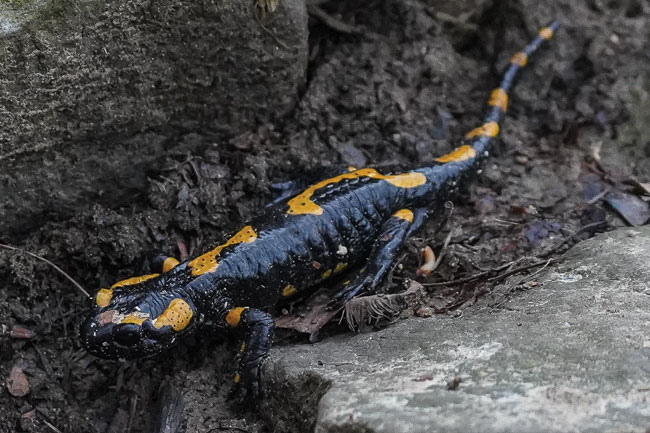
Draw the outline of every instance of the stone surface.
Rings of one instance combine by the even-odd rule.
[[[0,188],[0,232],[13,231],[51,219],[73,215],[81,203],[119,206],[142,191],[147,170],[155,169],[166,154],[184,154],[283,115],[294,106],[305,79],[307,60],[307,15],[304,0],[283,0],[275,13],[261,17],[252,0],[205,1],[150,0],[83,1],[56,0],[26,1],[5,2],[0,8]]]
[[[496,308],[489,308],[485,299],[459,317],[440,316],[402,321],[381,331],[353,336],[345,335],[312,345],[299,345],[274,349],[270,363],[271,376],[284,375],[283,379],[300,387],[306,374],[320,376],[322,383],[332,383],[318,405],[315,432],[326,432],[541,432],[608,431],[645,432],[650,425],[650,238],[650,227],[614,231],[598,236],[574,247],[557,266],[548,268],[534,277],[539,283]],[[281,401],[292,393],[284,390],[273,397]],[[295,388],[292,394],[300,394],[300,388]]]

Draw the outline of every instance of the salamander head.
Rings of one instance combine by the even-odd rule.
[[[182,337],[194,331],[196,322],[196,310],[191,300],[174,289],[165,290],[165,276],[155,276],[136,277],[128,280],[133,284],[117,283],[109,289],[100,289],[95,298],[97,306],[90,312],[80,327],[80,338],[83,345],[90,353],[105,359],[133,359],[152,355],[172,346]]]

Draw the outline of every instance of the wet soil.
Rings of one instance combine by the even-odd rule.
[[[22,236],[0,240],[51,260],[91,292],[139,272],[143,258],[149,251],[165,251],[177,256],[201,252],[234,230],[272,198],[270,183],[293,178],[304,170],[323,165],[422,164],[460,144],[463,134],[480,123],[487,95],[512,54],[530,40],[540,26],[559,16],[563,26],[554,39],[529,63],[511,97],[510,110],[485,171],[457,201],[452,218],[438,234],[439,219],[425,226],[387,287],[399,290],[400,279],[411,277],[425,283],[461,278],[524,257],[539,256],[568,239],[553,255],[594,232],[625,224],[598,197],[612,178],[638,177],[641,182],[650,182],[650,149],[647,124],[650,60],[647,27],[650,22],[650,10],[643,1],[536,2],[531,0],[446,2],[428,1],[367,1],[322,3],[310,23],[310,66],[307,86],[296,109],[276,124],[267,124],[238,137],[208,135],[196,130],[181,140],[205,143],[192,152],[167,155],[164,169],[151,173],[128,207],[111,207],[81,202],[74,218],[60,222],[41,221]],[[184,432],[289,431],[309,425],[310,414],[277,425],[272,415],[234,412],[225,402],[235,354],[233,341],[198,337],[167,356],[135,362],[115,363],[97,359],[83,352],[76,337],[78,321],[91,302],[49,265],[18,252],[0,249],[0,377],[5,378],[0,393],[0,432],[29,431],[98,432],[150,432],[159,420],[161,403],[176,391],[184,396],[185,407],[179,423]],[[493,283],[484,280],[466,286],[430,287],[432,303],[443,312],[459,306],[469,315],[474,296],[517,296],[516,290],[493,290]],[[428,277],[417,277],[418,249],[425,241],[438,252],[450,228],[453,234],[441,268]],[[8,393],[8,377],[16,366],[26,374],[29,390],[22,398]],[[297,337],[284,344],[308,344],[305,338]]]

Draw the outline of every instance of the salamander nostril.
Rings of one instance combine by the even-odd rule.
[[[132,346],[136,344],[140,341],[140,326],[133,324],[124,324],[116,327],[113,333],[113,337],[116,343],[125,346]]]

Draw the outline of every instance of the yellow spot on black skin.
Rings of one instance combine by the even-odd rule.
[[[113,295],[113,289],[107,289],[103,288],[98,291],[98,292],[96,296],[96,305],[100,307],[105,307],[109,305]]]
[[[549,27],[545,27],[540,30],[539,35],[540,36],[544,39],[546,40],[550,39],[553,35],[553,30]]]
[[[476,156],[476,152],[471,146],[467,145],[463,145],[451,152],[435,159],[435,161],[442,163],[455,162],[459,162],[474,158]]]
[[[333,272],[336,273],[338,273],[342,271],[346,268],[347,268],[348,264],[346,263],[338,263],[335,268]]]
[[[245,226],[236,234],[223,244],[189,262],[188,265],[192,270],[192,275],[196,276],[201,275],[207,272],[215,272],[218,266],[217,258],[223,249],[229,246],[244,243],[253,243],[257,238],[257,234],[251,226]]]
[[[297,291],[296,288],[292,285],[291,284],[287,284],[284,288],[282,292],[282,296],[284,297],[288,297],[293,295],[298,292]]]
[[[412,223],[413,221],[413,213],[411,210],[407,209],[401,209],[393,214],[393,216],[407,221]]]
[[[494,137],[499,134],[499,127],[497,123],[493,121],[486,123],[475,129],[466,134],[466,138],[471,138],[479,136],[483,136]]]
[[[227,313],[227,314],[225,319],[228,325],[232,327],[237,327],[239,324],[241,320],[241,316],[242,312],[246,309],[243,307],[237,307],[232,309]]]
[[[183,330],[190,322],[193,315],[193,311],[187,302],[179,298],[174,298],[169,304],[166,310],[154,320],[154,326],[157,328],[161,328],[164,326],[171,326],[176,332]]]
[[[346,269],[347,268],[348,264],[343,262],[339,262],[333,270],[331,269],[328,270],[322,274],[322,279],[326,279],[330,278],[333,274],[339,273]]]
[[[527,65],[528,57],[526,53],[522,52],[518,52],[514,54],[510,60],[510,63],[518,65],[522,67],[526,66]]]
[[[234,377],[234,383],[239,383],[240,379],[240,377],[239,373],[236,373]]]
[[[488,103],[489,105],[500,108],[503,112],[507,112],[508,102],[508,96],[504,89],[500,88],[492,90]]]
[[[169,271],[175,267],[179,264],[178,260],[172,257],[169,257],[163,261],[162,272],[165,273]]]
[[[138,317],[137,315],[133,314],[129,314],[123,319],[122,319],[120,323],[124,324],[129,323],[140,325],[149,317],[144,316]]]
[[[154,274],[150,274],[139,276],[129,278],[118,282],[112,285],[110,289],[126,286],[135,285],[148,280],[159,276],[160,274],[156,273]]]
[[[382,175],[376,169],[366,168],[344,173],[335,177],[321,181],[316,184],[311,186],[297,196],[288,201],[289,208],[287,213],[296,215],[305,214],[321,215],[323,212],[323,208],[312,201],[312,196],[316,191],[329,185],[334,184],[347,179],[352,179],[360,177],[367,177],[385,180],[395,186],[401,188],[411,188],[426,184],[426,178],[422,173],[413,172],[395,175]]]
[[[240,353],[243,353],[245,351],[246,347],[246,343],[242,343],[240,349]]]

